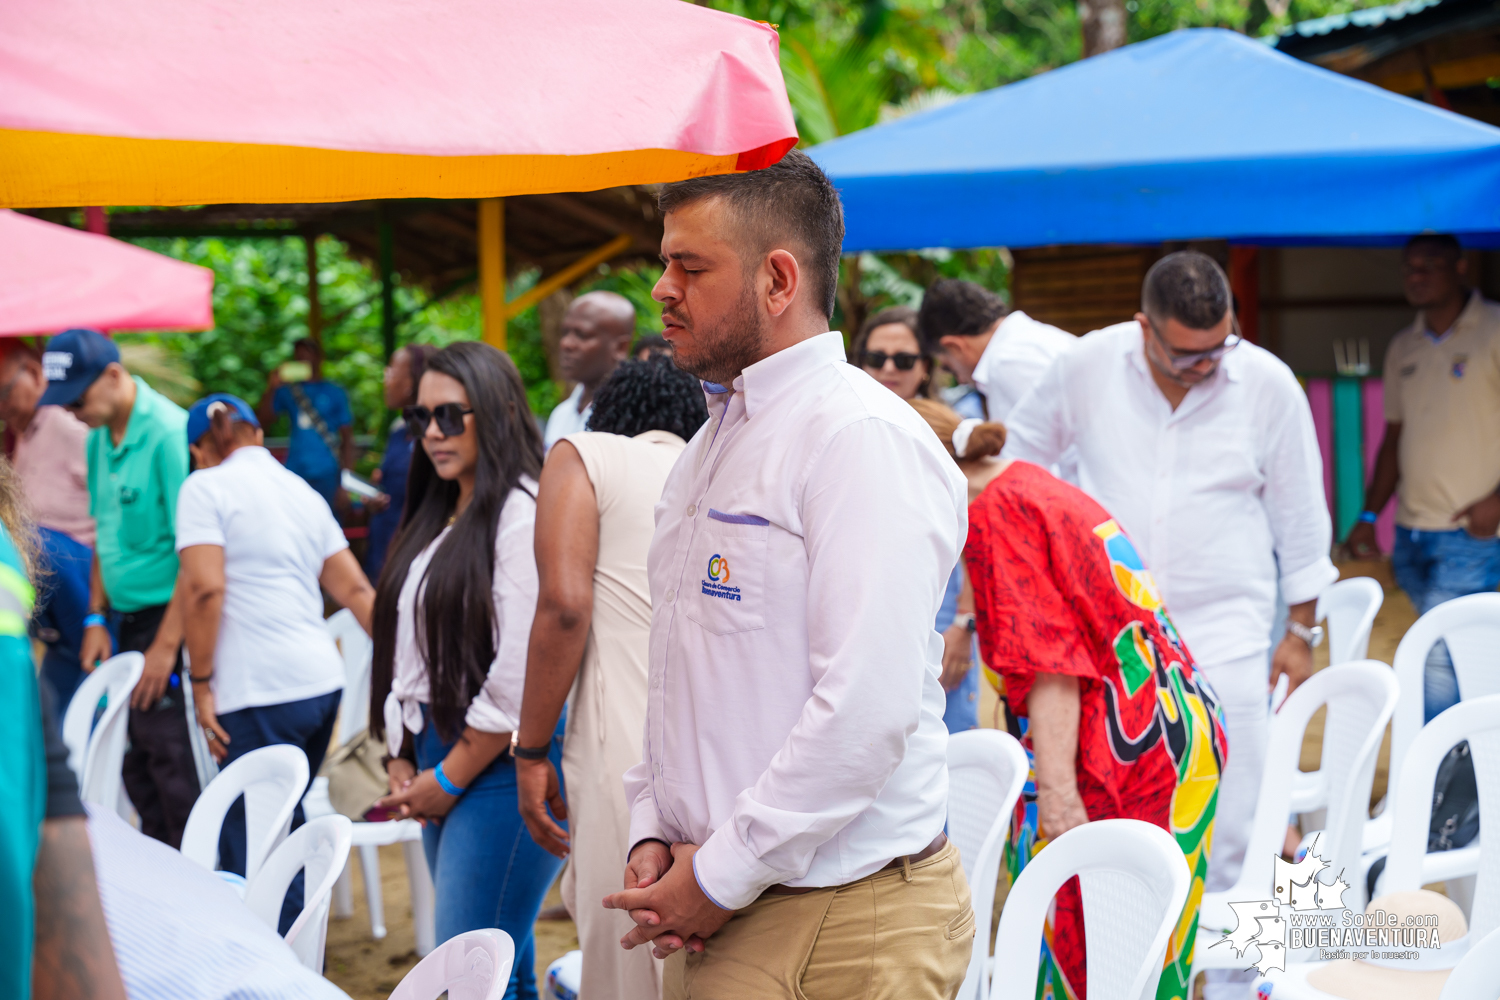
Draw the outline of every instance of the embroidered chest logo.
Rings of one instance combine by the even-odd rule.
[[[707,578],[701,581],[703,595],[734,601],[741,601],[741,591],[739,587],[729,585],[731,574],[727,559],[716,552],[708,561]]]
[[[1453,357],[1451,368],[1452,377],[1456,379],[1461,379],[1464,375],[1466,370],[1468,359],[1466,355],[1459,354]]]

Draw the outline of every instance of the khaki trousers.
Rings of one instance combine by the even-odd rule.
[[[778,996],[798,1000],[951,1000],[961,987],[974,943],[974,920],[969,890],[955,846],[951,842],[931,858],[910,865],[909,874],[898,866],[848,884],[795,895],[765,894],[738,913],[708,940],[703,954],[676,953],[665,962],[664,1000],[761,1000]]]

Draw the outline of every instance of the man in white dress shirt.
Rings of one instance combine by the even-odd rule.
[[[994,293],[972,282],[954,279],[938,280],[925,291],[917,326],[925,347],[942,358],[944,363],[961,381],[972,382],[985,398],[990,420],[1004,421],[1020,398],[1037,382],[1056,357],[1074,347],[1079,339],[1056,327],[1035,320],[1022,311],[1008,312],[1004,301]]]
[[[647,717],[643,761],[625,774],[632,818],[625,884],[605,905],[630,911],[638,926],[621,942],[629,948],[649,942],[666,961],[666,998],[812,997],[952,998],[962,982],[973,944],[973,913],[957,852],[944,835],[947,789],[941,637],[930,628],[966,532],[966,487],[956,468],[916,412],[846,359],[841,335],[829,331],[843,230],[838,194],[810,158],[795,150],[766,170],[679,182],[662,190],[664,275],[655,288],[676,364],[703,380],[711,416],[676,463],[664,489],[648,563],[652,605]]]
[[[591,415],[594,395],[627,356],[634,335],[636,318],[634,307],[625,297],[614,292],[600,290],[583,294],[571,303],[561,323],[558,347],[558,373],[563,379],[577,382],[572,393],[555,407],[549,416],[544,433],[544,450],[549,451],[554,443],[569,434],[583,432]]]
[[[1312,647],[1322,636],[1313,626],[1316,598],[1338,575],[1330,560],[1331,524],[1322,485],[1321,461],[1306,396],[1285,363],[1235,334],[1228,280],[1212,258],[1186,250],[1158,260],[1144,281],[1141,312],[1131,321],[1090,333],[1056,362],[1009,416],[1005,457],[1047,465],[1076,446],[1080,485],[1116,517],[1152,569],[1179,630],[1214,688],[1225,713],[1230,756],[1221,781],[1207,890],[1232,886],[1242,864],[1266,750],[1268,685],[1285,672],[1293,689],[1311,674]],[[1267,661],[1278,589],[1289,608],[1288,633]]]

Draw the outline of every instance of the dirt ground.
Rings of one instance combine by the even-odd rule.
[[[385,1000],[401,978],[416,962],[408,889],[403,855],[398,847],[381,848],[381,872],[388,936],[382,941],[371,940],[361,874],[357,864],[353,865],[355,912],[349,919],[331,919],[328,932],[326,976],[356,1000]],[[1417,617],[1407,597],[1394,586],[1387,562],[1375,563],[1350,563],[1340,566],[1342,576],[1371,576],[1385,587],[1385,602],[1373,627],[1368,657],[1390,663],[1400,639]],[[579,946],[572,921],[540,921],[536,926],[536,966],[539,982],[550,962]],[[1306,771],[1317,768],[1321,738],[1321,715],[1314,718],[1304,744],[1302,766]],[[981,684],[981,725],[995,726],[999,701],[988,684]],[[1383,796],[1387,782],[1388,736],[1378,765],[1372,802]],[[560,901],[555,885],[544,905],[550,907]],[[1317,666],[1327,665],[1326,647],[1317,650]]]

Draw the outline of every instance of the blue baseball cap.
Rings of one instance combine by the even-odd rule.
[[[261,426],[253,409],[243,399],[228,393],[215,393],[197,401],[189,408],[186,428],[189,445],[196,444],[210,428],[212,416],[218,411],[214,409],[214,404],[220,404],[228,409],[231,422],[247,423],[257,428]]]
[[[43,367],[48,386],[38,404],[65,406],[75,403],[103,372],[108,364],[120,362],[120,351],[115,343],[93,329],[70,329],[53,337],[48,341],[43,357]]]

